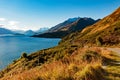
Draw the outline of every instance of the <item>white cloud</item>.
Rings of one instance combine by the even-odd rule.
[[[1,27],[12,30],[27,30],[32,29],[33,30],[37,30],[41,27],[32,27],[35,25],[31,25],[25,24],[23,26],[23,22],[22,22],[15,20],[10,20],[6,18],[1,18],[0,16],[0,27]],[[22,24],[21,25],[21,23],[22,23]],[[40,26],[41,26],[41,25],[40,24]]]
[[[0,21],[6,21],[6,19],[4,18],[0,18]]]
[[[10,24],[8,25],[15,26],[20,23],[17,21],[9,21],[8,23]]]
[[[10,30],[15,29],[20,29],[21,28],[19,23],[21,22],[14,20],[9,20],[4,18],[0,18],[0,27],[7,28],[8,29],[12,29]]]

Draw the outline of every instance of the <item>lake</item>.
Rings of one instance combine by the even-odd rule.
[[[61,39],[57,39],[41,38],[36,38],[24,36],[0,36],[0,69],[4,68],[6,66],[14,60],[20,57],[23,52],[27,52],[29,54],[36,51],[43,49],[49,48],[57,45],[60,40]]]

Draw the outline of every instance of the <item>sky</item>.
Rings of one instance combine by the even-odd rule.
[[[68,18],[79,17],[90,17],[94,19],[102,18],[108,15],[113,12],[113,11],[119,7],[120,7],[120,0],[0,0],[0,26],[1,26],[8,29],[17,30],[29,30],[29,29],[33,30],[37,30],[44,27],[50,27],[48,28],[55,26],[55,25],[64,21],[68,19]]]

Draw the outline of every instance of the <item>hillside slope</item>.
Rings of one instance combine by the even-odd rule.
[[[94,45],[102,46],[100,45],[109,45],[107,46],[115,45],[120,46],[120,8],[119,8],[111,14],[101,20],[93,25],[88,27],[84,29],[80,32],[78,32],[71,34],[70,35],[65,37],[61,42],[66,42],[64,41],[68,42],[68,41],[72,43],[70,44],[81,44],[81,46],[83,46],[87,44],[91,45],[95,44]]]

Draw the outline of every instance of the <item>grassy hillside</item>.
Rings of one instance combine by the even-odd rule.
[[[80,32],[78,32],[71,34],[70,35],[65,37],[61,42],[61,43],[70,40],[69,42],[71,42],[71,44],[81,44],[81,46],[90,45],[88,46],[95,44],[93,45],[101,46],[105,45],[103,46],[114,46],[112,45],[120,46],[120,9],[119,7],[116,11],[109,15],[93,25],[88,27],[84,29]]]
[[[108,69],[108,72],[105,67],[109,65],[114,65],[110,62],[116,62],[116,56],[112,52],[107,50],[107,49],[102,48],[99,46],[119,47],[120,47],[120,8],[117,9],[117,10],[110,15],[104,18],[98,22],[91,26],[89,26],[81,31],[76,32],[65,37],[62,40],[59,44],[58,46],[51,48],[38,51],[29,55],[26,55],[26,53],[23,53],[19,59],[13,61],[7,68],[0,72],[0,75],[1,79],[5,80],[9,79],[10,80],[18,79],[16,80],[105,80],[111,78],[114,80],[115,74],[112,74],[112,77],[110,77],[109,72],[110,72],[114,69]],[[94,46],[98,46],[100,47],[96,47],[92,47]],[[119,75],[118,77],[118,80],[120,79]],[[34,74],[29,74],[32,73]]]
[[[115,57],[118,57],[114,53],[110,51],[105,48],[96,47],[92,47],[90,48],[80,48],[74,51],[72,55],[64,57],[63,59],[58,60],[54,60],[50,63],[46,63],[41,66],[37,66],[33,68],[29,69],[26,69],[25,67],[25,63],[24,65],[22,64],[23,67],[17,68],[15,68],[5,74],[4,77],[1,78],[1,80],[15,80],[13,79],[22,80],[114,80],[115,77],[118,80],[120,79],[120,77],[117,77],[116,72],[118,65],[111,68],[111,64],[112,66],[114,61],[115,62],[119,60]],[[113,73],[112,70],[114,69],[116,69]],[[26,59],[28,59],[24,57],[24,61]],[[17,65],[18,61],[17,63],[13,63]],[[109,66],[107,69],[106,66]],[[112,73],[110,76],[111,71]]]

